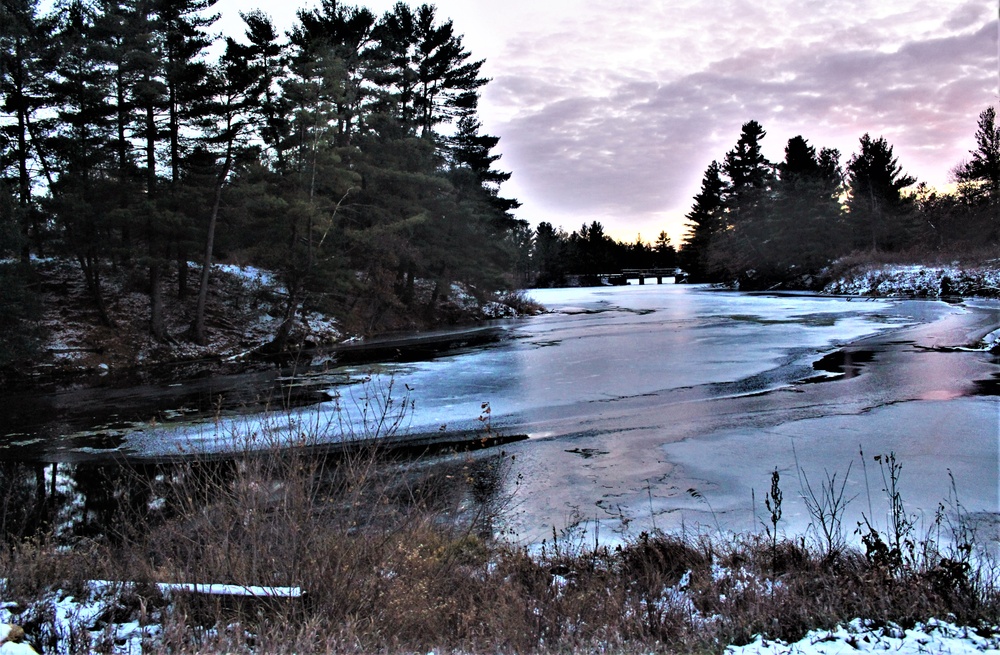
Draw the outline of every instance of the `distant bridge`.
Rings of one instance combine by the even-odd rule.
[[[571,286],[605,285],[620,286],[628,285],[628,279],[637,279],[640,285],[645,284],[646,278],[655,278],[658,285],[662,284],[665,278],[672,278],[676,281],[686,281],[687,275],[684,271],[678,268],[627,268],[619,272],[592,274],[580,274],[568,276]]]
[[[640,285],[645,284],[645,278],[655,278],[658,285],[662,284],[664,278],[670,277],[677,278],[684,275],[682,270],[675,268],[650,268],[646,269],[623,269],[621,275],[626,280],[630,278],[637,278]]]

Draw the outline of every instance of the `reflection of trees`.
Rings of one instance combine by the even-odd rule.
[[[70,463],[0,462],[0,543],[10,547],[27,539],[40,538],[61,546],[90,542],[114,546],[138,543],[149,537],[149,532],[169,525],[208,530],[205,518],[226,501],[238,512],[260,510],[266,515],[287,513],[290,490],[304,484],[308,501],[303,517],[332,512],[353,527],[377,524],[389,515],[403,514],[417,507],[465,520],[482,535],[492,534],[498,519],[510,508],[518,482],[512,475],[513,457],[503,452],[460,457],[450,456],[429,463],[411,459],[412,453],[362,449],[327,452],[266,451],[241,453],[236,456],[144,464],[125,461]],[[376,500],[359,504],[354,502],[368,494]],[[232,524],[229,529],[244,529]]]
[[[123,466],[119,463],[102,464],[90,463],[71,464],[11,462],[0,462],[0,539],[8,543],[49,534],[61,541],[70,542],[80,538],[117,539],[125,536],[137,517],[144,515],[152,497],[152,468]]]
[[[7,542],[33,536],[42,532],[50,523],[52,514],[50,505],[46,501],[46,465],[38,463],[0,462],[0,535]]]

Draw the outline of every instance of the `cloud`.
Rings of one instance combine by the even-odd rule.
[[[989,18],[992,13],[991,7],[984,3],[973,0],[954,9],[944,24],[946,28],[954,30],[962,30],[980,24],[980,22]],[[992,9],[996,9],[995,5]]]
[[[764,153],[779,160],[786,140],[800,133],[816,146],[838,147],[847,159],[863,132],[887,136],[906,170],[934,183],[941,183],[970,146],[978,113],[996,98],[997,20],[984,23],[979,3],[968,3],[945,18],[948,29],[930,30],[923,13],[914,37],[892,22],[892,14],[874,17],[870,30],[831,31],[826,37],[809,28],[817,18],[804,21],[804,37],[767,42],[761,20],[782,19],[755,3],[741,3],[748,13],[747,45],[727,56],[707,58],[700,67],[678,72],[669,62],[644,61],[629,67],[594,67],[587,54],[579,66],[568,66],[559,58],[573,48],[559,40],[571,38],[562,31],[544,44],[548,58],[536,61],[524,52],[516,67],[495,76],[484,99],[505,118],[493,128],[502,138],[505,165],[511,168],[527,202],[524,210],[548,215],[602,217],[622,234],[638,224],[651,236],[669,219],[675,240],[680,236],[679,218],[687,211],[708,161],[722,158],[737,140],[741,123],[754,118],[770,131]],[[878,25],[892,26],[890,48],[874,34]],[[592,41],[597,49],[609,39],[606,34]],[[732,43],[732,34],[717,39],[723,44]],[[703,40],[691,47],[705,51]]]

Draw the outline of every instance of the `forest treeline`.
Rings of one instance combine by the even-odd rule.
[[[708,166],[687,219],[691,229],[679,252],[680,263],[694,281],[731,282],[743,288],[766,288],[776,285],[801,286],[836,259],[850,253],[915,258],[968,255],[996,249],[1000,235],[1000,131],[993,106],[979,115],[975,150],[951,171],[957,184],[955,192],[939,192],[905,173],[886,138],[862,135],[857,152],[843,165],[840,151],[826,147],[818,150],[800,135],[788,140],[782,162],[769,162],[760,151],[766,132],[756,120],[745,123],[735,148]]]
[[[735,147],[707,168],[688,218],[690,232],[677,250],[664,231],[653,241],[616,242],[597,221],[569,233],[546,222],[534,229],[512,215],[519,203],[500,194],[510,173],[497,169],[499,137],[484,134],[478,114],[479,93],[488,82],[452,24],[428,4],[413,8],[402,2],[383,15],[333,0],[300,12],[290,32],[280,35],[267,15],[257,10],[242,14],[246,32],[238,39],[214,36],[213,0],[64,0],[45,14],[36,0],[1,0],[0,5],[0,259],[0,363],[30,351],[38,309],[36,262],[47,257],[75,261],[99,321],[114,330],[115,317],[108,309],[109,278],[148,295],[148,331],[158,341],[206,342],[206,316],[213,261],[251,263],[273,272],[283,289],[272,347],[283,349],[298,316],[308,309],[335,315],[357,332],[370,333],[405,325],[405,318],[431,313],[458,283],[482,296],[510,287],[563,285],[572,276],[612,273],[622,268],[683,267],[693,281],[731,282],[748,289],[800,283],[848,252],[957,252],[996,246],[1000,175],[1000,134],[992,106],[980,114],[975,151],[954,169],[959,189],[950,195],[934,192],[903,172],[887,140],[866,135],[845,165],[836,149],[816,149],[800,136],[788,141],[783,162],[769,162],[762,154],[763,126],[747,121]],[[181,334],[168,332],[164,318],[165,297],[187,299],[190,326]]]
[[[240,39],[213,37],[213,0],[66,0],[44,15],[36,0],[3,0],[0,9],[0,250],[10,265],[0,266],[4,331],[26,332],[22,319],[32,312],[31,268],[40,256],[74,259],[103,324],[114,327],[106,305],[106,281],[111,274],[122,276],[149,295],[149,330],[156,339],[205,340],[205,311],[212,262],[225,258],[273,270],[285,291],[274,347],[281,349],[299,312],[307,308],[349,317],[361,331],[377,331],[449,294],[455,281],[484,293],[512,285],[518,249],[530,238],[530,229],[510,213],[519,203],[500,194],[499,187],[511,174],[496,169],[498,138],[484,133],[477,112],[480,90],[487,82],[450,20],[442,19],[431,5],[397,5],[383,16],[333,0],[300,12],[292,31],[282,36],[261,10],[242,14],[246,34]],[[166,333],[163,316],[164,294],[191,298],[190,330],[181,335]]]
[[[712,161],[702,176],[701,187],[686,217],[689,231],[676,250],[665,231],[650,245],[639,236],[634,243],[615,241],[597,221],[570,233],[543,222],[534,231],[527,279],[537,286],[560,286],[575,278],[619,272],[624,268],[682,268],[689,281],[725,283],[747,289],[812,287],[822,282],[822,272],[837,259],[854,252],[862,259],[894,257],[921,260],[989,254],[1000,238],[1000,134],[993,106],[979,114],[975,150],[951,171],[957,187],[948,193],[932,189],[904,172],[887,139],[862,135],[857,152],[844,163],[838,149],[813,147],[802,135],[788,139],[781,162],[771,162],[761,153],[766,130],[754,119],[744,124],[736,145],[720,160]]]

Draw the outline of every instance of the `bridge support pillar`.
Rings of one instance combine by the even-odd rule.
[[[658,275],[656,279],[658,285],[662,284],[662,279],[663,279],[661,275]]]
[[[641,272],[638,277],[638,281],[639,285],[644,285],[645,279],[643,274]]]

